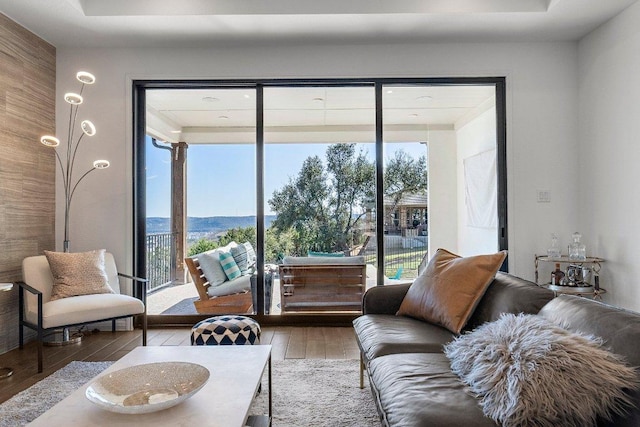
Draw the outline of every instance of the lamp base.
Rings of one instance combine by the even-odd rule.
[[[63,346],[80,343],[82,339],[83,335],[81,332],[70,334],[68,328],[63,328],[63,329],[55,331],[51,333],[44,337],[43,342],[44,346]]]
[[[13,374],[13,369],[8,367],[2,367],[4,368],[0,368],[0,379],[8,378],[9,377]]]

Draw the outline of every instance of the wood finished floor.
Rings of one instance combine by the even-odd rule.
[[[16,349],[0,355],[0,367],[8,366],[14,368],[14,373],[10,378],[0,379],[0,403],[3,402],[74,360],[83,361],[116,361],[141,344],[141,332],[137,330],[129,332],[99,332],[85,335],[81,343],[62,347],[44,347],[44,373],[37,374],[37,349],[34,341],[29,343],[22,350]],[[261,344],[272,344],[272,360],[297,359],[359,359],[359,352],[352,327],[262,327]],[[157,346],[190,346],[190,328],[168,328],[164,329],[148,329],[148,345]]]

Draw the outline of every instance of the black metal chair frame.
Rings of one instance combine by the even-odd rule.
[[[22,349],[24,342],[24,326],[37,332],[38,369],[38,373],[43,372],[43,342],[46,335],[60,329],[65,328],[90,324],[112,320],[112,332],[116,331],[116,320],[141,315],[142,317],[142,345],[147,346],[147,306],[146,302],[147,286],[148,280],[128,275],[118,272],[118,276],[132,280],[137,286],[137,291],[140,296],[144,306],[144,312],[140,314],[114,317],[110,317],[72,324],[61,325],[51,328],[42,328],[43,320],[43,294],[38,290],[21,281],[16,283],[19,287],[19,348]],[[25,290],[37,297],[38,314],[37,315],[37,324],[27,321],[25,317]]]

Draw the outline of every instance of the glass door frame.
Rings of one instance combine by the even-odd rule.
[[[383,87],[393,85],[453,86],[476,85],[490,85],[495,87],[496,107],[496,151],[498,210],[498,250],[508,250],[506,126],[506,77],[443,77],[437,78],[400,78],[304,79],[200,80],[136,80],[132,81],[133,125],[133,162],[132,203],[134,274],[138,277],[146,277],[145,241],[146,225],[146,210],[145,161],[144,142],[146,134],[146,89],[256,89],[256,242],[258,293],[256,313],[253,317],[266,324],[295,325],[321,324],[326,325],[348,325],[358,315],[330,314],[264,316],[264,271],[261,267],[264,263],[264,87],[373,87],[375,91],[376,202],[376,212],[384,212],[383,182],[384,170],[383,145]],[[384,229],[384,215],[376,215],[377,269],[377,286],[384,284],[384,233],[378,232]],[[150,324],[191,324],[207,315],[168,316],[156,315],[148,317]],[[507,260],[500,270],[507,271]]]

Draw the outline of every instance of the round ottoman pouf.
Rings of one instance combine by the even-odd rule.
[[[191,345],[250,345],[259,344],[260,335],[261,333],[260,326],[254,319],[244,316],[225,315],[212,317],[201,321],[192,327],[191,332]]]

